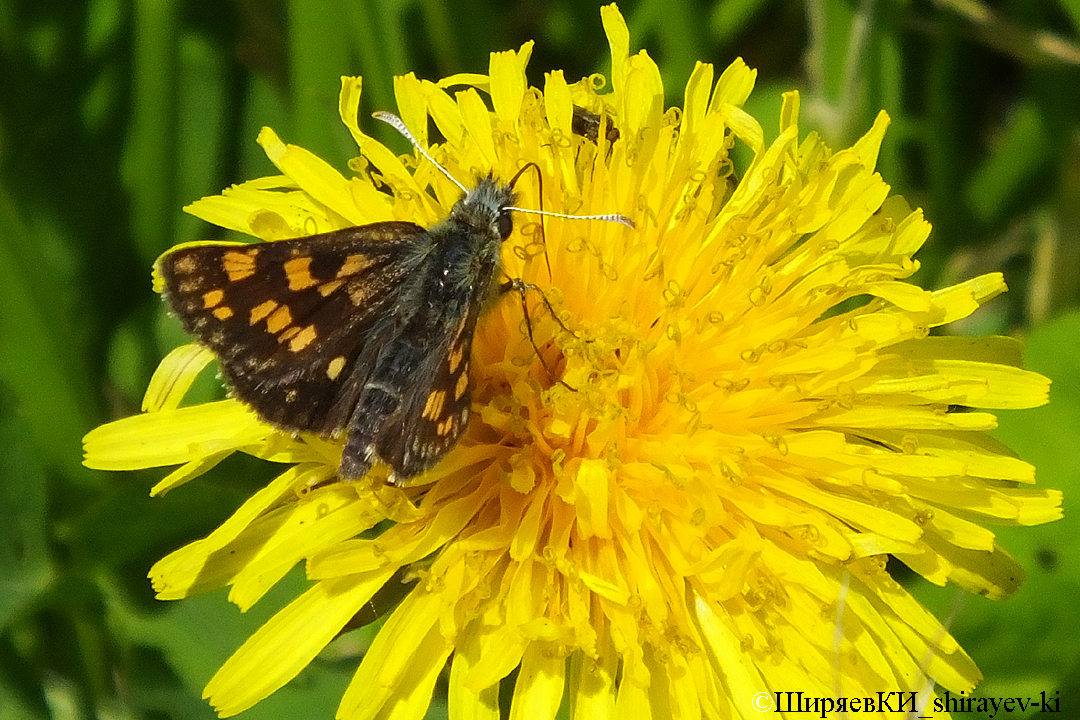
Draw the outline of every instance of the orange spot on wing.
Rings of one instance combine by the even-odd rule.
[[[339,280],[335,280],[319,285],[317,291],[324,297],[329,296],[343,285],[345,281]]]
[[[217,319],[223,321],[233,316],[233,310],[227,306],[222,306],[214,309],[212,313]]]
[[[451,373],[455,373],[464,356],[464,348],[459,344],[451,353],[448,358],[448,368]]]
[[[273,300],[267,300],[262,303],[251,310],[249,324],[254,325],[266,318],[272,312],[278,307],[278,303]]]
[[[448,368],[451,373],[455,372],[462,361],[467,348],[463,336],[468,319],[468,313],[461,320],[458,327],[455,332],[454,349],[448,357]]]
[[[446,394],[443,390],[435,390],[430,393],[426,400],[425,406],[422,412],[422,416],[433,420],[437,419],[441,416],[445,402]]]
[[[289,346],[290,351],[295,352],[299,352],[312,343],[317,337],[317,333],[313,325],[308,325],[299,332],[296,336],[291,339]]]
[[[354,275],[373,264],[370,257],[362,254],[354,254],[347,257],[335,276],[339,279]]]
[[[224,293],[220,288],[206,292],[203,296],[204,306],[207,309],[215,307],[220,304],[224,297]]]
[[[327,375],[330,380],[336,380],[340,375],[346,364],[346,360],[344,356],[337,356],[330,361],[327,368]]]
[[[255,259],[258,253],[258,249],[251,249],[244,251],[228,251],[223,255],[222,266],[230,281],[238,281],[247,278],[254,274],[255,268]]]
[[[310,274],[311,256],[294,258],[284,263],[284,268],[289,286],[289,290],[296,291],[304,290],[317,284],[317,282]]]
[[[267,328],[270,333],[276,334],[291,325],[292,321],[291,314],[287,305],[281,305],[271,313],[267,320]]]

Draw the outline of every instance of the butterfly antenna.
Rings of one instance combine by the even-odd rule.
[[[543,188],[543,177],[542,172],[538,164],[534,162],[529,162],[519,169],[508,183],[511,188],[515,187],[518,180],[525,172],[531,169],[535,169],[536,173],[538,188],[538,201],[540,205],[540,210],[543,210],[544,195]],[[553,280],[553,275],[549,255],[547,251],[546,240],[546,233],[543,221],[542,220],[537,224],[539,228],[541,245],[543,248],[546,267],[548,272],[549,280]]]
[[[619,214],[579,215],[561,213],[541,210],[509,206],[505,209],[519,212],[544,216],[568,219],[595,220],[618,223],[635,230],[636,226],[631,219],[623,215]]]
[[[468,189],[433,158],[420,144],[401,119],[392,113],[384,111],[378,111],[373,113],[374,118],[390,125],[409,141],[418,152],[460,189],[463,193],[468,194]]]
[[[390,125],[411,143],[418,152],[441,172],[464,193],[468,194],[468,189],[435,160],[422,146],[400,118],[392,113],[385,111],[376,111],[372,117]],[[618,214],[578,215],[567,214],[512,206],[508,206],[504,209],[524,213],[568,219],[596,220],[619,223],[632,229],[636,227],[633,221],[624,215]]]

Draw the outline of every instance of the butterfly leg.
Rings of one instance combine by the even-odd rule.
[[[572,335],[575,335],[559,318],[554,308],[540,287],[523,281],[519,278],[513,278],[499,286],[500,293],[517,292],[520,297],[527,335],[542,366],[551,378],[571,391],[576,390],[556,375],[548,365],[535,342],[532,323],[526,303],[526,293],[531,290],[538,293],[546,309],[564,331]]]
[[[517,292],[521,300],[526,322],[526,327],[531,341],[532,331],[531,321],[525,303],[526,292],[533,291],[538,293],[545,308],[552,317],[564,331],[576,337],[575,333],[566,326],[559,317],[550,301],[539,286],[525,282],[519,278],[514,278],[502,283],[499,287],[500,295],[509,292]]]

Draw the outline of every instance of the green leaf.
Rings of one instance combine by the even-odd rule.
[[[163,0],[135,0],[135,13],[131,128],[128,136],[121,169],[131,199],[133,237],[139,250],[141,263],[147,267],[171,242],[177,207],[176,197],[177,149],[177,43],[179,4]]]
[[[349,73],[352,64],[348,52],[349,46],[348,26],[336,12],[328,12],[326,3],[321,0],[288,0],[290,81],[292,93],[293,127],[294,136],[285,138],[286,142],[301,145],[336,167],[344,167],[347,160],[355,154],[355,146],[340,120],[337,110],[341,76]]]
[[[81,437],[93,424],[90,419],[93,409],[83,357],[70,351],[74,333],[70,319],[61,315],[49,297],[50,290],[62,285],[44,256],[39,241],[23,222],[5,188],[0,186],[0,341],[0,371],[13,396],[14,405],[25,419],[34,444],[47,465],[60,469],[72,478],[86,483],[97,477],[81,467],[80,458]]]
[[[48,553],[45,484],[44,471],[31,447],[29,432],[18,416],[0,416],[0,447],[5,449],[0,455],[0,506],[3,510],[3,520],[0,524],[0,628],[6,628],[18,614],[47,587],[52,578],[52,571]]]
[[[745,31],[747,27],[767,0],[728,0],[716,3],[710,17],[710,26],[718,42],[722,44],[730,42],[739,34]]]
[[[1000,141],[995,144],[992,154],[988,156],[972,176],[965,193],[967,201],[971,206],[977,219],[984,222],[995,221],[1004,210],[1010,207],[1012,197],[1020,193],[1031,180],[1036,171],[1048,160],[1052,149],[1041,108],[1032,103],[1025,103],[1015,109]]]

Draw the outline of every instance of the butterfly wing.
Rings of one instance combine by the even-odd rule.
[[[375,450],[379,457],[394,469],[393,482],[404,480],[432,468],[455,445],[467,426],[471,408],[471,387],[469,372],[473,337],[481,305],[475,301],[468,305],[460,318],[443,317],[449,333],[439,339],[436,350],[428,354],[415,374],[415,382],[410,383],[397,408],[385,421],[375,442]]]
[[[408,222],[381,222],[308,237],[242,246],[213,244],[184,246],[158,260],[168,303],[188,331],[218,356],[224,375],[237,397],[251,406],[265,420],[288,431],[311,431],[328,436],[344,429],[359,400],[366,376],[356,368],[374,367],[376,357],[409,322],[414,306],[408,295],[416,289],[415,264],[432,241],[424,227]]]

